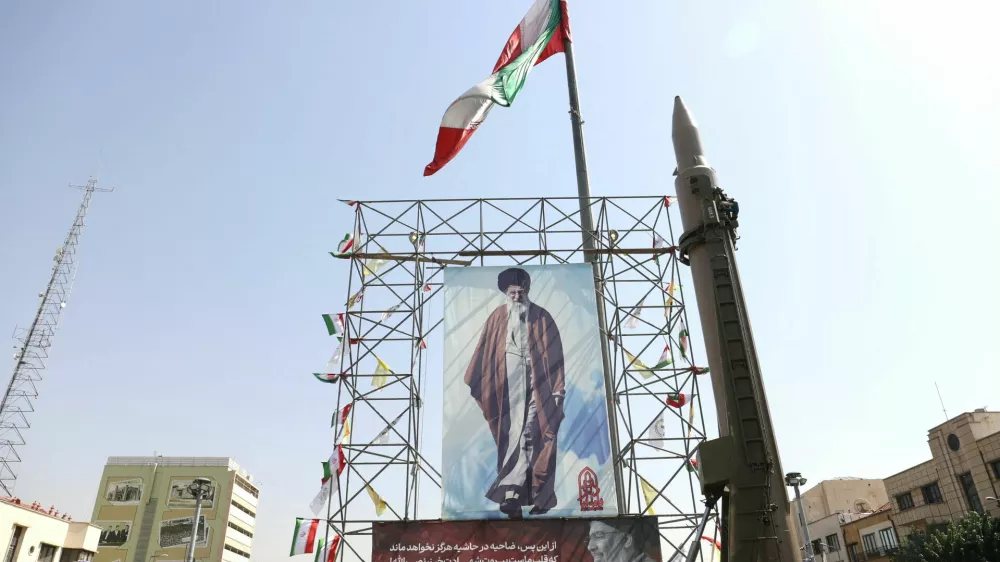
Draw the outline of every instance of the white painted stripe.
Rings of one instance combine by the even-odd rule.
[[[536,0],[522,20],[520,25],[522,40],[522,52],[527,50],[528,47],[536,42],[549,25],[553,12],[552,5],[554,0]]]
[[[493,89],[496,79],[496,75],[492,75],[463,94],[451,104],[444,114],[441,124],[441,128],[469,129],[479,125],[483,121],[494,104],[492,100]]]

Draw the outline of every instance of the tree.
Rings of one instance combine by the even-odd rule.
[[[939,531],[929,534],[922,532],[915,532],[908,536],[899,552],[894,558],[894,562],[1000,562],[1000,518],[980,515],[973,513],[966,517],[949,525],[946,531]]]

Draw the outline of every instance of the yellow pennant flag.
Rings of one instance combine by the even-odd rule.
[[[373,502],[375,505],[376,516],[381,516],[385,511],[387,507],[387,503],[375,491],[369,484],[366,489]]]
[[[668,318],[670,317],[671,308],[674,302],[675,302],[674,295],[676,289],[679,285],[675,284],[674,282],[670,282],[667,287],[666,291],[668,296],[664,304],[665,308],[664,316]]]
[[[351,434],[351,427],[349,419],[344,419],[344,429],[342,435],[341,442],[345,443],[349,443],[349,441]]]
[[[394,374],[393,373],[386,363],[382,361],[379,357],[375,356],[378,364],[374,374],[376,375],[372,379],[373,388],[380,389],[388,382],[388,375]]]
[[[653,509],[653,503],[658,494],[655,488],[654,488],[644,479],[639,476],[643,495],[648,507],[648,515],[655,515],[655,511]]]
[[[362,269],[362,276],[365,277],[370,274],[374,275],[384,266],[389,263],[389,259],[383,258],[378,258],[374,259],[367,259],[364,263]],[[389,254],[384,248],[379,245],[379,249],[380,253]]]
[[[623,350],[629,362],[629,366],[635,367],[634,370],[640,374],[645,379],[652,377],[654,373],[642,361],[631,354],[627,350]]]

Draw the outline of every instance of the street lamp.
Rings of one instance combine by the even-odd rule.
[[[804,486],[807,481],[800,473],[795,472],[786,473],[786,485],[794,488],[799,519],[800,526],[802,530],[804,541],[803,549],[804,555],[804,562],[814,562],[811,539],[805,517],[800,492],[800,486]]]
[[[203,497],[212,489],[211,480],[204,478],[196,478],[187,488],[190,493],[195,497],[195,508],[194,517],[192,525],[192,533],[187,560],[190,562],[194,562],[194,557],[197,540],[198,529],[201,512],[201,505]]]

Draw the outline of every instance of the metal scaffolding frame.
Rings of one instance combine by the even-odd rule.
[[[625,502],[619,509],[622,515],[650,515],[641,481],[657,492],[654,504],[665,560],[701,537],[695,536],[705,510],[693,460],[699,444],[707,438],[701,404],[701,385],[710,383],[689,344],[683,357],[680,331],[687,322],[684,293],[671,220],[671,198],[662,196],[591,197],[590,206],[595,218],[594,251],[582,248],[579,197],[345,201],[354,211],[352,255],[337,261],[349,268],[347,300],[337,311],[346,310],[342,360],[328,366],[329,376],[338,375],[334,416],[349,403],[351,435],[342,445],[348,463],[335,495],[327,505],[328,537],[342,535],[340,560],[368,560],[373,521],[438,519],[441,513],[439,497],[421,498],[421,487],[441,491],[440,435],[426,435],[425,415],[440,412],[440,366],[440,352],[443,313],[442,270],[447,267],[583,263],[586,255],[594,255],[600,270],[598,304],[604,306],[606,322],[601,331],[611,345],[614,415],[609,428],[617,434],[619,446],[613,456]],[[662,414],[667,438],[657,445],[649,436],[650,429]],[[381,389],[372,385],[380,362],[393,369]],[[666,396],[683,392],[685,403],[679,408],[667,405]],[[666,345],[673,360],[670,365],[653,368]],[[376,516],[374,492],[385,501],[385,513]]]

